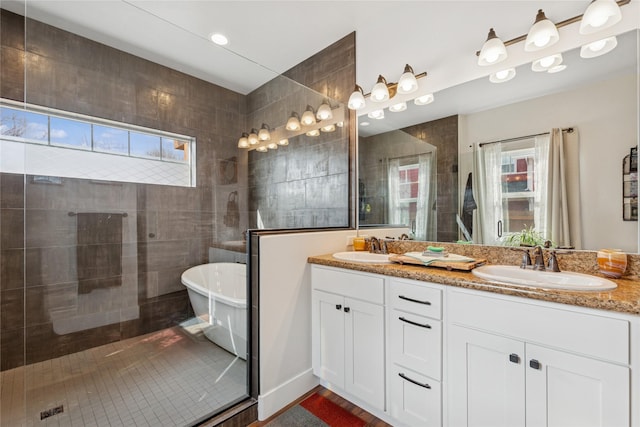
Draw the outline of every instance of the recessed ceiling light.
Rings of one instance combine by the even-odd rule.
[[[218,33],[214,33],[210,35],[210,38],[215,44],[223,46],[228,44],[228,38],[222,34]]]

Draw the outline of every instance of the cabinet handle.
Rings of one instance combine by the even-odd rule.
[[[344,307],[344,311],[345,313],[349,313],[350,312],[350,308],[348,307]]]
[[[424,328],[431,329],[431,326],[428,324],[423,324],[419,323],[406,319],[403,317],[399,317],[399,321],[400,320],[406,323],[420,327]]]
[[[510,362],[518,364],[520,361],[520,359],[518,355],[514,353],[513,353],[509,355],[509,358]]]
[[[342,305],[338,304],[335,306],[337,310],[341,310],[342,309]]]
[[[430,301],[425,301],[413,299],[402,295],[399,295],[399,298],[404,300],[416,303],[427,305],[431,305]]]
[[[431,387],[430,385],[426,383],[422,383],[408,377],[403,373],[399,373],[398,375],[405,380],[410,382],[414,384],[427,389],[431,389]]]
[[[539,361],[535,359],[531,359],[529,363],[529,366],[534,369],[538,369],[537,370],[541,369],[541,365]]]

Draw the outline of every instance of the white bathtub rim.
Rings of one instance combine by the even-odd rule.
[[[212,298],[216,298],[225,303],[234,307],[246,309],[247,305],[246,299],[235,298],[214,292],[202,286],[191,277],[192,273],[197,270],[206,268],[211,265],[230,265],[235,266],[232,268],[239,268],[236,266],[243,266],[246,270],[246,265],[238,263],[226,263],[210,263],[197,265],[184,271],[181,276],[181,281],[183,285],[206,298],[210,299]]]

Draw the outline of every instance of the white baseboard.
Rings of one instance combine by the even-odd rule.
[[[314,376],[311,368],[290,379],[284,383],[266,392],[260,394],[258,398],[258,419],[262,421],[268,418],[315,387],[319,384],[318,378]]]

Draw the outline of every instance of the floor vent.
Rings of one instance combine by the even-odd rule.
[[[62,405],[40,412],[40,419],[42,420],[50,417],[64,412],[64,408],[63,405]]]

